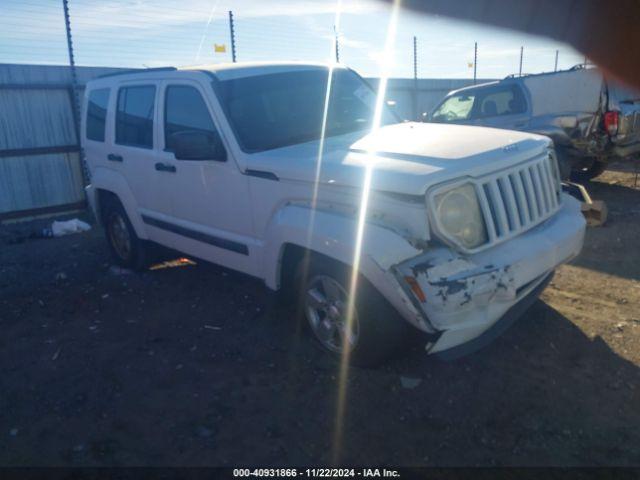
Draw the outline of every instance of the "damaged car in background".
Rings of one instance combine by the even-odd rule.
[[[450,92],[435,108],[428,118],[430,122],[476,125],[524,131],[545,135],[553,139],[563,179],[571,178],[576,181],[586,181],[601,174],[610,162],[637,156],[640,152],[640,92],[630,90],[604,78],[599,70],[580,65],[569,70],[532,75],[510,76],[503,80],[464,88]]]
[[[322,347],[338,357],[347,350],[354,365],[375,365],[401,349],[420,330],[426,351],[450,358],[473,352],[495,338],[536,299],[559,265],[574,258],[582,248],[585,224],[578,202],[562,192],[556,155],[549,137],[515,131],[445,124],[399,123],[392,113],[384,110],[380,128],[372,128],[377,96],[357,74],[345,67],[295,63],[233,64],[181,69],[165,68],[111,75],[88,82],[83,111],[83,145],[93,178],[87,192],[94,212],[103,225],[114,260],[127,268],[144,268],[150,243],[156,243],[259,278],[293,305]],[[357,266],[356,282],[351,282],[353,267]]]

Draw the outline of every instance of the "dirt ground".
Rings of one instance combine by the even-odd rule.
[[[0,465],[122,466],[127,465],[324,465],[333,455],[338,367],[307,336],[298,332],[287,309],[271,307],[270,297],[259,281],[204,263],[152,270],[141,274],[113,271],[101,230],[94,228],[91,232],[55,239],[20,239],[5,233],[0,242]],[[640,465],[640,187],[633,189],[633,174],[611,170],[589,185],[593,197],[607,201],[611,213],[605,227],[589,229],[583,254],[570,265],[561,267],[540,300],[503,336],[483,351],[447,364],[415,348],[378,370],[352,369],[349,373],[340,459],[345,464],[470,466],[483,465]]]

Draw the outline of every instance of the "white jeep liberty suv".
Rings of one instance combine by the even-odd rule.
[[[86,190],[93,210],[105,228],[110,249],[117,262],[127,267],[143,267],[149,241],[263,279],[268,288],[295,295],[314,335],[332,353],[348,352],[351,362],[370,366],[390,356],[416,328],[425,333],[426,350],[449,359],[477,350],[499,334],[531,304],[552,277],[555,267],[579,254],[586,226],[577,201],[562,192],[553,145],[547,137],[513,131],[443,124],[401,123],[389,112],[382,114],[382,127],[371,130],[376,95],[358,75],[346,67],[296,63],[236,64],[184,69],[162,68],[108,75],[88,82],[83,109],[83,147],[93,180]],[[367,209],[362,216],[359,209],[365,197]],[[357,285],[356,296],[350,296],[352,284]],[[353,264],[358,271],[351,283]]]

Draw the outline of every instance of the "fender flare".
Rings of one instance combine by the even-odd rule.
[[[100,218],[100,207],[98,199],[98,190],[106,190],[116,195],[119,199],[124,208],[135,231],[137,236],[142,239],[148,239],[148,237],[141,216],[138,211],[136,200],[124,176],[118,172],[107,168],[98,167],[93,170],[92,175],[91,194],[93,198],[90,202],[97,217]]]

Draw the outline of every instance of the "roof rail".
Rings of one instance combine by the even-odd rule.
[[[596,68],[596,65],[591,63],[579,63],[581,64],[577,64],[567,70],[572,71],[579,70],[583,69],[585,69],[583,70]]]
[[[504,79],[508,79],[519,78],[527,76],[535,75],[537,74],[525,73],[521,73],[515,74],[517,73],[512,73],[514,74],[510,74],[504,77]]]
[[[178,69],[175,67],[156,67],[158,68],[134,69],[129,69],[122,71],[113,72],[101,75],[95,78],[96,79],[121,75],[137,73],[148,73],[166,71],[175,71]]]
[[[503,80],[517,78],[532,76],[537,76],[554,74],[558,73],[575,71],[580,70],[594,69],[597,68],[594,64],[587,63],[589,64],[580,63],[571,67],[567,69],[563,69],[554,71],[534,73],[524,73],[520,74],[516,73],[510,74],[504,77]]]

